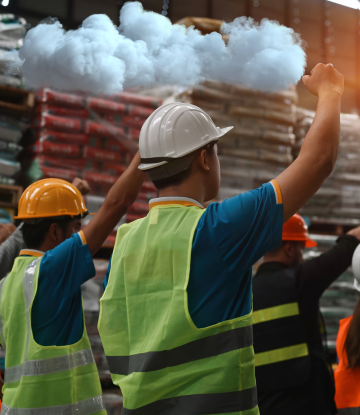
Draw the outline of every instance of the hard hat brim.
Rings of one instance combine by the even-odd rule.
[[[206,141],[202,143],[197,147],[194,148],[189,151],[182,154],[175,158],[180,158],[185,156],[197,150],[214,141],[216,141],[227,133],[235,127],[231,126],[230,126],[220,129],[220,133],[218,136],[210,138]],[[170,162],[166,161],[163,161],[161,162],[160,162],[148,164],[141,163],[138,167],[139,169],[144,171],[152,169],[168,163]]]
[[[310,238],[308,237],[296,237],[289,235],[284,234],[282,239],[283,241],[287,241],[304,242],[305,244],[305,248],[312,248],[318,246],[318,243]]]
[[[311,248],[319,246],[317,245],[319,244],[315,241],[309,238],[305,241],[305,248]]]
[[[30,216],[14,216],[14,219],[24,220],[31,219],[29,220],[36,219],[41,219],[54,218],[66,216],[67,217],[72,217],[74,218],[80,214],[70,214],[72,213],[66,214],[63,213],[58,215],[53,214],[37,216],[36,215]],[[87,213],[86,216],[90,215],[94,215],[97,213]],[[86,213],[87,212],[83,212],[82,214]]]

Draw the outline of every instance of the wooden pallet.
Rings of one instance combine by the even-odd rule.
[[[21,186],[16,186],[0,185],[0,208],[4,207],[9,208],[16,208],[18,207],[18,203],[21,196],[23,190]]]
[[[31,92],[25,90],[12,87],[4,86],[0,86],[0,111],[5,113],[17,116],[30,116],[32,110],[34,106],[35,100],[35,95]]]

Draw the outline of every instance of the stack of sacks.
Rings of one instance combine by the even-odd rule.
[[[91,194],[88,198],[88,203],[96,206],[96,210],[89,208],[92,212],[96,212],[110,189],[129,164],[138,147],[138,141],[141,128],[147,117],[152,114],[155,108],[162,104],[161,100],[129,93],[122,93],[106,98],[93,97],[55,92],[49,89],[45,89],[36,94],[36,105],[31,125],[32,133],[32,140],[23,156],[23,164],[27,183],[46,177],[56,177],[71,181],[76,177],[81,177],[90,183],[92,190]],[[145,215],[148,210],[148,199],[157,195],[155,187],[149,182],[145,182],[136,202],[129,210],[126,220],[131,221]]]
[[[218,198],[223,199],[258,186],[267,181],[271,180],[293,161],[292,152],[292,146],[296,140],[292,130],[296,120],[296,110],[297,94],[295,90],[291,90],[273,94],[267,94],[253,91],[239,86],[208,80],[203,85],[194,87],[181,95],[184,100],[205,109],[218,127],[234,126],[234,129],[221,139],[219,145],[219,151],[222,169],[222,185]]]
[[[334,169],[330,177],[326,180],[321,188],[311,200],[302,208],[301,213],[311,217],[320,217],[324,219],[334,218],[351,219],[360,219],[360,119],[358,115],[345,114],[341,114],[341,137],[338,158]],[[307,132],[310,127],[315,114],[306,110],[298,109],[297,113],[296,140],[296,144],[294,150],[294,156],[296,157]]]
[[[0,14],[0,85],[10,86],[20,88],[24,87],[20,74],[16,75],[11,75],[7,73],[7,60],[4,55],[9,51],[21,48],[26,32],[26,23],[25,19],[16,16],[12,14]]]
[[[17,156],[22,149],[20,143],[23,136],[23,132],[28,126],[27,119],[20,119],[10,115],[2,114],[0,116],[0,184],[14,185],[15,181],[14,177],[20,170],[20,164],[17,160]]]

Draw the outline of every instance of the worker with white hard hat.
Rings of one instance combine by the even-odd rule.
[[[18,218],[24,221],[22,231],[26,247],[17,258],[10,274],[0,282],[0,343],[6,349],[4,394],[1,413],[22,415],[29,414],[106,414],[99,377],[85,327],[81,293],[81,285],[96,275],[92,258],[136,197],[146,175],[137,168],[140,158],[138,153],[129,167],[112,187],[99,211],[82,231],[80,220],[88,214],[83,197],[78,189],[72,184],[63,180],[50,178],[38,181],[27,188],[20,199]]]
[[[360,328],[360,300],[359,300],[352,315],[340,321],[340,325],[336,343],[336,347],[339,364],[334,374],[335,382],[335,400],[339,415],[352,415],[360,412],[360,340],[359,336]],[[360,244],[354,252],[352,263],[352,269],[355,277],[354,282],[353,289],[360,293]]]
[[[179,103],[163,105],[150,116],[142,127],[139,144],[141,157],[140,169],[146,172],[159,190],[159,197],[150,201],[150,212],[146,217],[119,228],[101,302],[99,329],[113,381],[123,391],[125,415],[220,414],[258,414],[252,330],[252,265],[266,252],[281,244],[283,221],[287,220],[316,192],[333,168],[339,142],[340,104],[344,78],[330,66],[320,64],[304,80],[306,87],[319,98],[317,114],[297,160],[274,180],[257,189],[218,203],[212,203],[204,210],[204,203],[216,197],[220,186],[220,167],[216,145],[231,128],[217,128],[207,113],[194,105]]]

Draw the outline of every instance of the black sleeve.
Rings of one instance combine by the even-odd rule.
[[[332,248],[318,257],[305,262],[298,266],[297,275],[297,281],[299,289],[303,294],[319,298],[326,289],[351,265],[353,254],[355,250],[360,242],[357,238],[351,235],[345,235],[338,238],[336,246]]]

